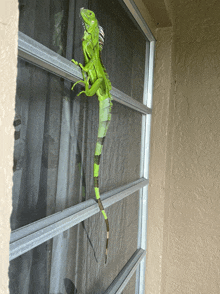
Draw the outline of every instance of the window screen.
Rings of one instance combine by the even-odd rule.
[[[15,130],[13,196],[13,209],[11,217],[11,227],[13,231],[37,222],[80,203],[95,198],[93,183],[93,160],[98,128],[98,97],[76,96],[83,87],[79,85],[71,92],[71,82],[25,60],[18,58],[18,67],[15,117],[14,122]],[[139,219],[139,192],[138,190],[122,200],[105,209],[110,223],[110,233],[108,263],[104,264],[106,230],[102,214],[97,213],[74,226],[13,259],[10,263],[9,275],[10,279],[10,293],[48,293],[53,294],[64,293],[104,293],[126,264],[137,248]],[[94,11],[105,33],[105,43],[102,56],[103,61],[113,86],[138,102],[143,102],[144,84],[146,77],[146,39],[128,15],[118,0],[73,1],[60,1],[21,0],[19,4],[20,15],[19,26],[20,31],[68,60],[72,58],[83,63],[81,44],[83,29],[79,15],[80,8],[85,7]],[[140,179],[140,171],[141,145],[143,133],[143,114],[118,102],[113,101],[112,118],[105,141],[100,164],[100,193],[106,193]],[[136,281],[134,274],[122,293],[134,293]]]

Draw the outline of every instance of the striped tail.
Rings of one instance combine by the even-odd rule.
[[[109,222],[104,208],[100,198],[99,187],[99,171],[100,159],[103,147],[104,141],[107,131],[111,118],[111,109],[112,105],[111,98],[106,98],[105,100],[101,101],[99,101],[99,121],[98,136],[95,150],[94,161],[94,188],[96,197],[100,210],[102,213],[104,217],[106,225],[106,229],[107,233],[106,242],[105,263],[107,263],[108,246],[109,240]]]

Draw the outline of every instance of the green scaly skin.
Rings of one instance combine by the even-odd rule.
[[[107,261],[108,246],[109,236],[109,224],[108,219],[100,198],[99,185],[99,171],[100,159],[103,147],[104,141],[111,118],[112,99],[110,93],[111,87],[111,83],[109,79],[100,57],[100,52],[102,49],[103,42],[100,39],[100,35],[98,22],[93,11],[81,8],[80,13],[83,20],[85,29],[84,34],[82,41],[82,45],[84,56],[85,62],[85,66],[72,59],[73,63],[80,66],[82,70],[83,80],[78,81],[72,86],[72,91],[76,84],[82,82],[85,86],[85,90],[80,92],[78,96],[84,92],[87,96],[92,96],[96,94],[98,96],[99,104],[99,121],[98,136],[95,150],[94,161],[94,188],[96,197],[100,210],[104,217],[106,225],[107,235],[106,241],[105,264]],[[89,88],[90,83],[91,87]]]

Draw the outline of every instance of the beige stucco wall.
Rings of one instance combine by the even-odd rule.
[[[171,92],[171,81],[172,77],[171,72],[171,56],[172,32],[172,28],[165,28],[157,31],[157,40],[155,57],[153,107],[151,132],[150,163],[149,188],[148,203],[147,241],[147,256],[146,279],[146,294],[158,293],[156,294],[163,293],[161,290],[162,268],[163,243],[164,227],[164,210],[166,198],[165,188],[166,180],[167,150],[168,140],[167,142],[170,103],[169,103]]]
[[[156,35],[156,31],[157,27],[156,22],[152,15],[150,14],[149,10],[146,5],[146,0],[133,0],[135,3],[140,12],[141,12],[142,16],[150,29],[154,36]],[[156,0],[151,0],[154,1]]]
[[[17,62],[17,38],[18,16],[18,7],[17,0],[1,0],[0,3],[0,80],[0,90],[1,94],[0,103],[0,131],[1,141],[0,148],[1,152],[0,161],[0,264],[1,262],[0,271],[0,293],[3,294],[8,293],[8,259],[10,228],[9,222],[11,211],[12,187],[12,177],[13,155],[13,146],[14,140],[13,135],[14,131],[13,126],[15,97],[16,77],[17,70],[16,66]]]
[[[219,84],[220,70],[220,22],[219,18],[220,2],[216,1],[175,0],[168,1],[173,28],[157,29],[157,46],[155,66],[155,80],[152,128],[148,223],[148,249],[146,279],[146,294],[153,294],[192,293],[209,294],[220,293],[220,178],[220,88]]]

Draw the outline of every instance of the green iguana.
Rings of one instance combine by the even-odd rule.
[[[82,42],[83,53],[84,53],[85,66],[72,59],[73,63],[80,66],[82,70],[83,79],[75,83],[72,88],[73,89],[77,83],[81,82],[85,84],[85,90],[80,92],[78,96],[82,93],[84,93],[88,96],[92,96],[96,94],[98,96],[99,104],[99,119],[98,136],[95,150],[94,161],[94,188],[97,201],[105,220],[107,232],[105,259],[105,264],[107,261],[109,235],[109,224],[108,219],[100,198],[99,187],[99,169],[100,159],[104,141],[111,118],[112,99],[110,93],[111,87],[111,83],[101,60],[100,53],[104,44],[104,32],[101,26],[100,27],[94,13],[90,10],[81,8],[80,13],[83,21],[84,31]],[[91,86],[89,89],[89,83]]]

